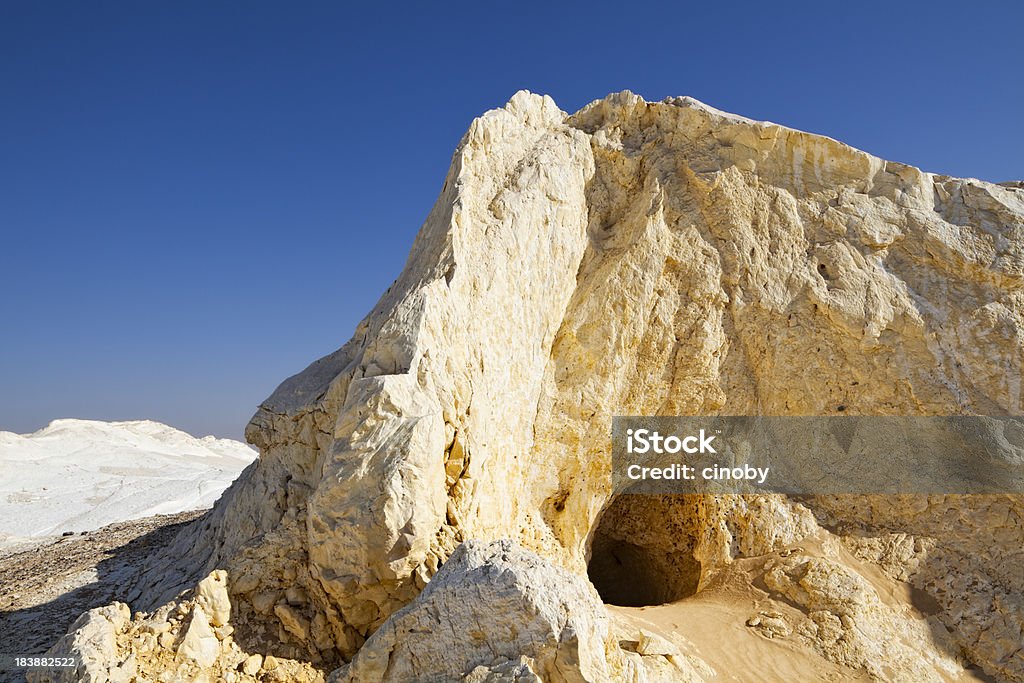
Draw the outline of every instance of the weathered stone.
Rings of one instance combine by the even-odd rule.
[[[254,654],[247,657],[242,666],[242,671],[249,676],[255,676],[260,670],[264,661],[260,654]]]
[[[663,637],[650,631],[645,629],[640,629],[638,644],[636,650],[639,654],[647,656],[661,655],[662,656],[677,656],[681,654],[678,647],[668,641]]]
[[[114,603],[107,606],[95,608],[85,613],[76,620],[67,634],[60,639],[46,654],[52,657],[78,657],[80,664],[74,669],[56,669],[45,671],[31,671],[26,675],[29,683],[104,683],[117,673],[121,661],[118,656],[117,638],[131,617],[129,608],[124,603]]]
[[[354,659],[333,677],[337,682],[457,680],[476,671],[501,666],[524,655],[531,661],[529,672],[545,681],[604,681],[612,678],[605,652],[609,624],[599,597],[589,583],[506,540],[486,544],[469,540],[458,549],[415,601],[389,618],[365,643]],[[517,666],[499,675],[524,677],[528,673]]]
[[[222,570],[215,570],[197,585],[196,599],[209,615],[210,623],[214,626],[223,626],[229,621],[231,614],[231,606],[227,589],[227,573]]]
[[[521,657],[516,661],[508,661],[488,667],[482,665],[475,668],[463,679],[465,683],[542,683],[542,679],[534,672],[531,661],[526,657]]]
[[[289,586],[285,592],[285,597],[288,603],[293,606],[297,606],[302,605],[308,602],[308,597],[305,591],[301,587],[295,586]]]
[[[310,626],[309,621],[293,608],[286,604],[279,604],[274,607],[274,612],[280,620],[282,625],[288,633],[294,636],[300,641],[304,641],[309,635]]]
[[[256,611],[262,614],[268,614],[272,612],[275,604],[279,601],[280,593],[276,591],[264,591],[254,595],[251,600],[251,604]]]
[[[178,650],[179,654],[194,661],[200,666],[207,667],[215,662],[219,653],[219,641],[210,626],[210,622],[201,606],[197,605],[193,608],[190,622]]]

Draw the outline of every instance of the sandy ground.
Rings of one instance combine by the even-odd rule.
[[[716,675],[713,680],[727,681],[791,683],[795,681],[870,681],[866,675],[834,664],[786,638],[767,638],[746,625],[747,618],[761,610],[776,611],[774,602],[769,600],[753,603],[748,595],[711,590],[673,604],[636,608],[609,606],[617,622],[645,629],[662,636],[677,646],[681,652],[695,655],[711,666]]]
[[[712,680],[748,683],[791,683],[795,681],[870,681],[869,675],[830,662],[805,645],[798,642],[794,634],[768,636],[765,630],[748,626],[750,619],[764,613],[785,617],[793,625],[801,614],[797,608],[773,597],[758,585],[758,579],[772,555],[738,561],[695,595],[671,604],[642,607],[623,607],[608,605],[613,618],[613,627],[620,638],[631,639],[641,628],[667,639],[684,654],[696,655],[716,672]],[[853,567],[869,581],[883,603],[894,607],[910,609],[921,598],[913,593],[908,585],[888,578],[875,566],[862,562],[844,549],[841,560]],[[949,679],[950,683],[992,680],[979,671],[967,671],[958,677]],[[802,545],[816,554],[821,550],[816,542],[809,539]]]
[[[171,539],[185,523],[202,515],[205,511],[193,511],[112,524],[97,530],[72,536],[43,539],[35,542],[24,542],[0,548],[0,652],[11,654],[41,654],[61,636],[81,613],[91,608],[124,599],[123,586],[137,572],[143,558]],[[0,672],[1,681],[6,672]]]

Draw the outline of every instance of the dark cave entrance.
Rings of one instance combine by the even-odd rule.
[[[624,495],[617,498],[604,511],[591,537],[588,577],[606,604],[635,607],[670,603],[697,593],[702,565],[694,558],[693,551],[696,540],[697,496]]]

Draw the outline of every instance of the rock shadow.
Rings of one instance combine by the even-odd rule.
[[[33,548],[0,558],[0,575],[5,576],[0,589],[0,652],[17,655],[41,655],[64,634],[84,611],[118,601],[128,603],[132,586],[147,568],[146,560],[158,550],[170,544],[175,537],[190,525],[202,523],[204,511],[154,517],[110,525],[98,530],[39,544]],[[0,682],[25,680],[22,671],[0,671]],[[43,601],[27,604],[35,601],[36,596],[43,596]]]

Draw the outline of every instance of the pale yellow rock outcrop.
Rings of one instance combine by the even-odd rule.
[[[117,646],[118,636],[131,619],[131,613],[127,605],[120,603],[91,609],[78,618],[69,631],[51,650],[55,653],[75,656],[81,661],[77,667],[58,669],[40,672],[28,672],[29,683],[104,683],[121,680],[128,681],[134,673],[134,668],[127,658],[120,658]]]
[[[389,638],[384,658],[419,640],[396,629],[430,602],[413,603],[460,543],[507,539],[580,578],[600,569],[606,547],[635,546],[635,584],[672,600],[712,585],[733,561],[773,553],[811,536],[841,545],[935,601],[930,617],[881,604],[840,552],[790,556],[762,576],[767,589],[797,606],[801,618],[764,617],[755,627],[810,649],[837,665],[879,680],[935,680],[960,675],[970,663],[1003,680],[1023,680],[1024,506],[1020,496],[837,496],[798,501],[777,497],[616,498],[609,479],[610,424],[613,414],[924,415],[965,414],[1020,415],[1024,320],[1024,190],[937,175],[871,156],[829,138],[725,114],[686,97],[651,104],[626,91],[567,115],[549,98],[523,93],[474,121],[456,152],[439,198],[416,239],[404,270],[345,346],[284,382],[256,413],[246,434],[262,453],[207,516],[158,557],[134,597],[137,608],[153,609],[213,569],[227,569],[235,629],[270,662],[306,661],[327,672],[353,658],[353,671]],[[639,680],[697,680],[707,668],[610,648],[582,678],[602,681],[601,666]],[[464,652],[428,652],[425,657],[471,664],[470,680],[531,680],[539,661],[504,653],[506,662],[474,662],[469,644]],[[507,626],[502,613],[480,627],[482,643]],[[399,680],[381,663],[364,680]]]
[[[482,667],[492,673],[524,657],[532,675],[556,683],[613,679],[615,667],[606,662],[606,646],[617,647],[609,641],[608,619],[599,596],[589,583],[506,540],[486,544],[470,541],[460,546],[419,597],[385,622],[362,647],[353,660],[331,679],[332,683],[356,683],[375,680],[444,681],[459,680]]]
[[[201,667],[209,667],[216,661],[219,653],[219,643],[210,625],[208,618],[201,606],[197,605],[191,611],[191,619],[180,644],[178,651],[183,657],[190,659]]]

